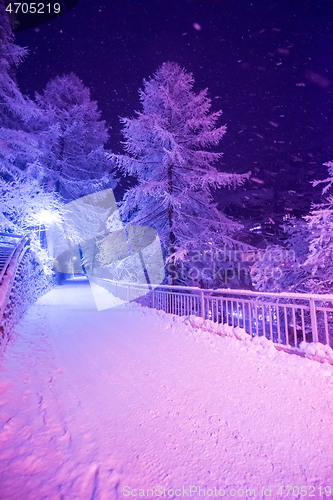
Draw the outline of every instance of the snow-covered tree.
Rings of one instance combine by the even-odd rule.
[[[26,50],[14,43],[14,36],[8,18],[3,0],[0,0],[0,116],[0,174],[2,177],[23,170],[30,168],[36,169],[40,153],[37,140],[31,132],[31,121],[35,118],[36,108],[32,102],[21,94],[16,81],[15,74],[15,70],[26,54]]]
[[[321,203],[312,205],[311,213],[302,220],[291,219],[283,228],[287,236],[283,245],[277,245],[266,248],[262,258],[255,262],[252,268],[252,282],[255,288],[261,291],[287,291],[321,293],[333,293],[333,196],[330,192],[333,184],[333,161],[323,164],[328,167],[329,176],[323,180],[316,180],[312,182],[313,186],[324,184],[322,192],[327,198]]]
[[[264,250],[263,258],[259,259],[253,266],[252,282],[256,289],[263,291],[287,291],[321,293],[333,293],[333,196],[329,194],[333,181],[333,161],[325,164],[328,168],[329,177],[321,181],[316,180],[312,182],[313,185],[324,184],[323,193],[329,196],[321,203],[312,205],[312,209],[309,215],[300,220],[292,219],[283,227],[287,237],[283,245],[268,247]]]
[[[113,189],[117,183],[113,173],[113,164],[103,146],[108,139],[108,132],[104,121],[99,118],[101,114],[95,102],[90,100],[90,91],[74,73],[53,79],[48,83],[42,95],[36,94],[36,100],[43,115],[42,120],[40,137],[43,141],[44,156],[42,163],[43,167],[42,180],[43,184],[54,186],[66,201],[76,199],[107,187]]]
[[[333,183],[333,162],[328,162],[323,165],[328,167],[329,177],[323,180],[317,181],[313,181],[313,185],[324,184],[322,193],[328,195],[324,203],[313,205],[311,213],[306,218],[311,235],[311,239],[309,249],[309,253],[305,265],[311,274],[307,283],[308,291],[316,293],[333,293],[333,195],[329,193]]]
[[[219,172],[215,165],[223,154],[210,150],[218,145],[226,130],[226,126],[216,126],[222,111],[210,113],[211,101],[207,96],[207,89],[196,93],[193,89],[194,81],[191,75],[174,63],[164,63],[149,81],[144,81],[144,88],[140,92],[142,111],[137,113],[137,118],[123,118],[126,154],[117,158],[122,171],[137,177],[138,184],[126,192],[121,212],[124,219],[132,225],[151,226],[157,230],[169,262],[174,263],[184,259],[191,250],[200,248],[215,251],[223,245],[234,246],[236,242],[231,236],[240,226],[218,211],[211,192],[212,188],[227,187],[241,185],[250,175]]]
[[[49,264],[48,269],[51,270],[51,264],[44,249],[40,246],[40,234],[46,217],[54,217],[59,214],[60,206],[58,199],[52,192],[45,193],[38,181],[41,168],[41,160],[43,153],[40,147],[40,140],[35,130],[35,123],[42,118],[35,104],[20,93],[15,76],[15,69],[26,54],[26,50],[15,44],[12,29],[5,8],[4,1],[0,0],[0,144],[0,230],[14,232],[22,235],[28,232],[31,236],[31,246],[38,254],[44,264]]]
[[[269,245],[264,250],[256,251],[256,258],[251,266],[251,277],[254,288],[260,291],[277,292],[303,292],[307,291],[307,282],[309,275],[308,268],[304,265],[308,255],[310,235],[308,224],[303,220],[299,220],[295,218],[291,218],[288,222],[284,223],[282,227],[285,235],[285,240],[283,244],[277,245]]]
[[[5,8],[4,0],[0,0],[0,90],[0,127],[13,128],[17,127],[18,118],[27,118],[29,115],[29,110],[26,99],[22,95],[15,80],[15,69],[21,62],[27,52],[25,49],[19,46],[14,43],[14,35]]]
[[[21,62],[27,51],[14,43],[14,37],[3,0],[0,0],[0,134],[0,189],[2,214],[1,219],[2,228],[14,228],[20,232],[24,230],[25,225],[32,223],[28,218],[29,209],[35,207],[36,196],[41,195],[41,190],[36,180],[32,180],[38,168],[41,154],[37,137],[33,132],[31,122],[37,115],[36,105],[21,94],[15,79],[15,68]],[[40,198],[40,210],[46,200]]]

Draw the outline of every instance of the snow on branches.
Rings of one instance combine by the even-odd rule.
[[[311,236],[309,248],[309,253],[305,264],[311,273],[311,277],[308,281],[308,289],[314,293],[331,293],[333,290],[333,197],[329,196],[324,204],[317,205],[313,205],[310,215],[306,217]]]
[[[103,146],[108,141],[108,132],[105,122],[100,119],[101,114],[95,101],[91,101],[89,90],[75,74],[70,74],[55,78],[48,83],[42,95],[36,94],[36,99],[40,112],[41,119],[39,136],[43,153],[42,165],[43,169],[43,184],[55,186],[57,190],[62,196],[64,200],[69,201],[106,188],[114,188],[117,182],[112,171],[114,166]]]
[[[134,225],[151,226],[157,230],[165,251],[172,245],[175,249],[169,257],[170,261],[183,260],[191,249],[210,244],[217,248],[223,244],[238,244],[232,238],[233,233],[241,227],[218,210],[212,196],[211,188],[233,187],[243,184],[250,174],[234,174],[221,172],[214,166],[222,156],[221,152],[212,151],[211,148],[218,145],[226,131],[226,125],[216,126],[222,111],[210,113],[211,101],[207,96],[207,89],[195,94],[193,90],[194,81],[192,75],[173,63],[164,63],[149,80],[145,80],[140,95],[142,109],[135,118],[122,118],[126,154],[117,156],[118,167],[125,173],[136,176],[138,184],[127,191],[121,208],[123,219]]]
[[[307,281],[307,291],[315,293],[332,293],[333,289],[333,196],[329,195],[323,203],[312,205],[312,210],[309,215],[305,218],[308,224],[308,229],[310,233],[310,242],[308,255],[304,265],[310,275]],[[323,165],[328,167],[329,177],[321,181],[313,181],[312,185],[325,184],[321,194],[325,194],[329,192],[333,183],[333,162],[328,162]]]

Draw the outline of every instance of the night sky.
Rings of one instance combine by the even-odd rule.
[[[306,193],[313,190],[308,181],[326,176],[326,169],[321,164],[333,158],[332,95],[333,69],[333,3],[329,0],[251,0],[190,1],[142,0],[81,0],[70,12],[51,22],[16,34],[17,43],[28,48],[30,53],[18,70],[17,77],[21,90],[30,96],[42,90],[50,79],[73,71],[91,90],[92,98],[97,101],[103,117],[111,128],[108,146],[115,152],[121,152],[121,140],[119,116],[132,116],[140,107],[138,92],[144,78],[149,78],[164,61],[174,61],[193,74],[197,91],[208,87],[213,111],[223,109],[221,124],[226,123],[229,128],[218,149],[224,153],[220,169],[239,173],[251,170],[255,179],[246,185],[244,194],[252,189],[270,194],[279,191],[280,198],[286,198],[288,191],[295,191],[303,203],[307,203]]]

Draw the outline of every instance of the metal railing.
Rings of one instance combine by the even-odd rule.
[[[333,295],[327,295],[292,293],[267,293],[244,290],[226,289],[212,290],[178,286],[123,283],[104,279],[96,281],[114,295],[125,301],[135,300],[146,306],[163,310],[168,313],[182,316],[195,315],[214,322],[242,328],[252,336],[264,336],[274,342],[278,346],[296,350],[302,341],[311,342],[320,342],[333,348]]]
[[[16,250],[20,240],[22,239],[22,236],[10,233],[0,232],[0,285],[6,272],[8,266]]]
[[[8,233],[0,232],[0,320],[7,306],[12,287],[15,280],[16,273],[19,265],[29,247],[30,241],[30,237]]]
[[[0,357],[2,355],[6,346],[15,330],[15,326],[29,306],[40,296],[50,288],[51,283],[45,274],[43,266],[38,257],[32,250],[30,244],[30,235],[21,236],[10,233],[0,233],[0,268],[1,272],[0,285]]]

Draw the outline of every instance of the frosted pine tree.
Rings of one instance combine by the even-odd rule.
[[[29,115],[29,108],[27,105],[27,101],[22,95],[15,80],[15,69],[21,62],[28,51],[14,43],[14,35],[5,8],[4,0],[0,0],[0,51],[1,55],[0,60],[0,127],[13,128],[17,127],[17,123],[20,118],[27,118]]]
[[[20,217],[27,209],[29,202],[29,195],[34,191],[36,195],[40,192],[37,183],[31,179],[31,174],[38,166],[41,153],[38,146],[37,138],[31,129],[33,120],[36,116],[36,109],[33,103],[22,95],[16,82],[15,75],[15,70],[25,56],[27,51],[14,43],[14,37],[3,0],[0,0],[0,50],[1,54],[0,61],[0,202],[2,210],[1,223],[2,228],[14,228],[19,231],[23,230],[27,220],[25,216]]]
[[[311,235],[308,257],[304,265],[310,271],[311,275],[307,282],[308,290],[315,293],[333,293],[333,197],[330,193],[324,202],[313,206],[310,215],[306,217]],[[324,164],[328,167],[329,177],[324,180],[312,182],[314,186],[324,183],[323,194],[329,193],[333,183],[333,162],[328,162]]]
[[[90,100],[90,91],[74,73],[60,77],[57,77],[48,83],[42,95],[36,94],[36,99],[42,114],[42,123],[40,127],[44,153],[43,164],[43,183],[55,187],[66,201],[73,200],[102,189],[115,187],[116,182],[113,170],[113,165],[104,146],[108,139],[108,132],[105,122],[100,119],[101,114],[97,107],[97,103]]]
[[[214,166],[223,154],[209,150],[219,144],[226,131],[226,126],[216,126],[222,111],[210,113],[211,101],[207,96],[207,89],[196,93],[193,89],[194,81],[192,75],[186,72],[174,63],[164,63],[149,81],[144,81],[144,88],[140,92],[142,111],[137,113],[137,118],[123,118],[126,155],[118,156],[118,163],[123,172],[136,176],[138,184],[126,192],[122,208],[122,217],[132,225],[151,226],[157,230],[165,252],[169,254],[168,261],[174,263],[184,259],[191,250],[208,248],[213,251],[223,245],[234,246],[233,234],[240,226],[217,210],[211,192],[212,188],[239,186],[248,178],[249,174],[234,174],[221,172]]]
[[[37,140],[31,132],[31,122],[35,117],[36,108],[30,100],[23,96],[18,87],[15,76],[16,67],[19,65],[26,54],[26,50],[14,43],[14,36],[12,30],[5,8],[4,0],[0,0],[0,116],[0,175],[4,176],[18,173],[23,170],[36,167],[40,153],[38,147]]]

